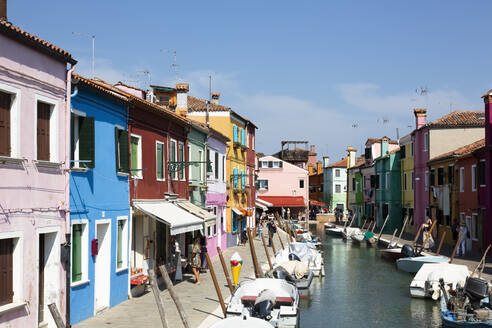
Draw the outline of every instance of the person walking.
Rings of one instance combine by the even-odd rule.
[[[194,241],[194,243],[191,258],[192,270],[194,274],[195,278],[195,284],[198,285],[200,284],[200,280],[199,276],[200,274],[201,260],[201,250],[200,237],[196,237]]]
[[[458,246],[457,255],[460,256],[465,256],[466,246],[466,239],[470,238],[470,234],[468,228],[464,219],[460,219],[460,226],[459,231],[461,235],[461,239],[459,244]]]
[[[267,227],[269,232],[271,236],[271,238],[269,238],[269,242],[268,246],[271,246],[271,242],[276,231],[276,228],[273,222],[273,220],[269,220],[267,224]]]
[[[429,218],[428,217],[426,221],[423,225],[423,229],[425,233],[424,235],[424,239],[428,237],[426,244],[424,245],[424,249],[431,249],[435,244],[433,237],[430,231],[430,229],[432,225],[432,220]]]

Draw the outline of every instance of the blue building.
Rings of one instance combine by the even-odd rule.
[[[129,285],[129,241],[130,215],[128,170],[129,166],[126,97],[116,92],[110,90],[110,86],[98,81],[86,79],[73,74],[71,104],[71,152],[70,197],[71,243],[70,323],[74,324],[93,316],[102,310],[116,305],[128,299]]]

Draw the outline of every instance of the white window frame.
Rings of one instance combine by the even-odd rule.
[[[342,189],[341,184],[335,184],[335,189],[334,187],[335,193],[341,193],[342,191]],[[338,192],[337,190],[337,186],[341,188],[340,189]]]
[[[133,134],[133,132],[130,136],[130,175],[132,178],[139,179],[143,179],[142,162],[142,137],[141,135]],[[132,175],[131,172],[132,167],[131,166],[131,137],[133,137],[138,138],[139,142],[138,141],[137,167],[138,170],[135,175]]]
[[[87,219],[77,219],[75,220],[71,220],[71,234],[70,241],[73,245],[73,225],[79,224],[84,225],[81,240],[82,243],[81,248],[82,252],[81,257],[82,276],[81,280],[76,282],[72,282],[72,273],[70,269],[70,277],[71,287],[79,286],[86,284],[90,282],[88,275],[88,268],[89,246],[89,223]],[[72,251],[70,251],[70,260],[72,264]]]
[[[183,157],[181,160],[182,162],[186,162],[186,154],[185,143],[181,141],[178,141],[178,148],[176,149],[177,153],[177,160],[180,161],[179,156],[179,145],[182,145],[183,147]],[[179,181],[186,181],[186,165],[183,169],[183,176],[181,180]],[[178,171],[178,180],[179,178],[179,169]]]
[[[86,113],[82,111],[71,108],[71,116],[72,114],[76,117],[74,117],[73,127],[74,127],[73,131],[74,135],[72,136],[70,133],[70,138],[74,137],[73,138],[78,141],[74,142],[73,141],[74,147],[73,153],[74,155],[74,159],[73,168],[81,168],[79,160],[80,160],[79,145],[80,142],[79,137],[79,117],[86,117]],[[72,140],[69,141],[72,143]]]
[[[258,179],[259,185],[259,189],[262,190],[267,190],[266,185],[267,184],[263,183],[261,182],[268,181],[268,179]]]
[[[472,213],[470,221],[471,223],[470,232],[470,236],[472,240],[478,240],[478,236],[475,233],[476,228],[478,224],[478,213]]]
[[[471,187],[472,191],[476,191],[477,189],[477,183],[476,179],[477,177],[476,170],[477,166],[475,164],[471,166]]]
[[[6,304],[0,307],[0,316],[4,312],[3,310],[7,311],[9,309],[13,307],[11,306],[26,304],[23,287],[23,270],[24,256],[23,251],[24,237],[22,231],[14,231],[12,232],[0,232],[0,239],[14,239],[14,244],[12,257],[13,265],[13,273],[12,288],[14,293],[12,303]]]
[[[424,134],[424,150],[426,153],[429,149],[429,135],[428,137],[429,133],[427,132],[425,133]]]
[[[117,216],[116,233],[116,250],[115,263],[116,273],[121,272],[127,270],[128,270],[128,266],[129,252],[128,248],[129,246],[129,226],[128,228],[129,223],[128,216]],[[117,256],[118,242],[119,242],[117,233],[118,225],[118,221],[125,221],[125,222],[122,234],[123,238],[122,243],[122,261],[123,259],[122,267],[118,269],[117,266],[117,260],[118,262]]]
[[[386,172],[385,181],[385,189],[388,189],[386,190],[390,189],[390,173],[388,172]]]
[[[166,164],[165,166],[165,143],[161,141],[156,140],[156,146],[155,150],[156,158],[156,180],[159,181],[165,181],[166,174],[165,173],[166,169],[165,171]],[[162,145],[162,152],[163,178],[161,179],[157,177],[157,147],[159,144]]]
[[[21,158],[21,140],[20,129],[21,107],[20,109],[21,101],[21,93],[20,89],[11,86],[6,84],[0,83],[0,91],[7,93],[11,95],[10,120],[10,147],[11,149],[10,158]]]
[[[55,163],[59,163],[59,140],[61,139],[59,136],[59,111],[58,100],[41,95],[36,94],[34,101],[34,117],[33,121],[34,125],[34,141],[33,145],[34,159],[38,160],[37,159],[37,106],[38,102],[46,103],[46,104],[50,105],[50,121],[49,125],[50,131],[50,157],[49,162]]]
[[[404,172],[403,183],[404,191],[407,191],[407,174],[408,173]]]
[[[278,161],[273,161],[273,168],[280,168],[280,162]]]
[[[169,161],[171,161],[172,144],[174,143],[175,147],[175,162],[177,162],[179,161],[178,156],[178,144],[176,140],[175,139],[171,139],[170,141],[169,148]],[[173,175],[170,180],[177,181],[179,177],[179,173],[176,164],[174,164],[174,172],[172,173]]]
[[[252,138],[252,150],[255,150],[255,136],[253,133]]]
[[[225,182],[226,182],[226,156],[224,155],[222,155],[222,181]]]
[[[425,171],[425,191],[428,191],[429,189],[429,182],[430,180],[429,171]]]
[[[189,166],[188,169],[189,173],[188,176],[190,183],[193,179],[193,170],[191,166]],[[192,160],[191,148],[189,144],[188,144],[187,148],[188,152],[188,155],[189,161],[193,161]]]
[[[260,161],[261,165],[261,168],[268,168],[268,161]]]
[[[203,150],[199,149],[198,152],[198,158],[200,162],[199,166],[199,180],[202,184],[204,182],[203,163],[200,163],[203,162]]]
[[[465,169],[464,167],[460,167],[460,182],[459,189],[460,187],[460,192],[464,192],[465,186],[464,188],[465,184]]]
[[[335,177],[340,177],[341,175],[341,170],[339,169],[335,169]]]

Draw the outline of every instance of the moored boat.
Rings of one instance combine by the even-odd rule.
[[[219,321],[211,326],[210,328],[228,328],[232,327],[237,328],[272,328],[272,325],[264,320],[257,318],[245,316],[243,317],[236,317],[226,318]]]
[[[344,230],[344,228],[340,227],[337,227],[333,228],[329,228],[325,230],[327,234],[334,235],[332,236],[342,237]]]
[[[429,298],[438,299],[441,293],[438,280],[443,279],[444,283],[449,286],[451,290],[455,290],[458,284],[464,286],[466,279],[470,274],[467,266],[447,263],[424,263],[410,284],[410,293],[412,297],[421,298]]]
[[[426,256],[407,257],[401,258],[396,261],[398,269],[407,272],[411,273],[415,273],[419,271],[423,264],[428,263],[448,263],[450,259],[449,257],[438,255],[430,255]]]
[[[381,257],[391,261],[395,261],[398,259],[406,257],[406,255],[402,253],[402,248],[400,247],[396,247],[398,248],[393,248],[381,249],[380,252]]]
[[[323,258],[320,251],[316,249],[316,245],[309,243],[291,242],[288,247],[277,252],[275,256],[275,260],[273,264],[274,267],[278,266],[281,263],[286,262],[290,260],[297,260],[305,263],[315,276],[320,276],[324,275],[323,264]]]
[[[298,306],[299,302],[299,294],[297,288],[292,284],[282,279],[262,278],[251,280],[247,280],[240,283],[236,288],[227,307],[226,312],[226,317],[252,317],[264,320],[276,328],[293,328],[298,327],[299,323],[300,313]]]

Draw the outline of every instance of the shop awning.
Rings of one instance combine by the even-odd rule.
[[[251,216],[253,215],[252,211],[250,211],[246,209],[240,207],[238,208],[241,213],[243,213],[240,215],[245,216]]]
[[[194,215],[195,215],[201,218],[205,221],[206,226],[215,224],[216,220],[216,216],[208,211],[194,204],[187,200],[183,200],[179,199],[175,203],[180,207]]]
[[[201,218],[194,215],[171,202],[163,200],[144,200],[140,201],[134,201],[133,204],[136,208],[149,216],[169,226],[170,228],[170,234],[174,235],[199,230],[203,228],[204,220]]]
[[[325,205],[324,203],[319,201],[310,199],[309,202],[311,206],[319,206],[324,207]]]
[[[306,206],[304,199],[302,196],[263,196],[260,198],[259,196],[258,200],[265,202],[271,203],[273,208],[274,207],[302,207]]]
[[[257,201],[255,203],[256,207],[262,209],[263,211],[267,211],[268,209],[268,207],[264,205]]]
[[[256,202],[261,204],[267,207],[272,207],[273,205],[273,204],[259,198],[256,198]]]
[[[232,211],[238,215],[241,216],[243,216],[243,212],[237,208],[232,208]]]

